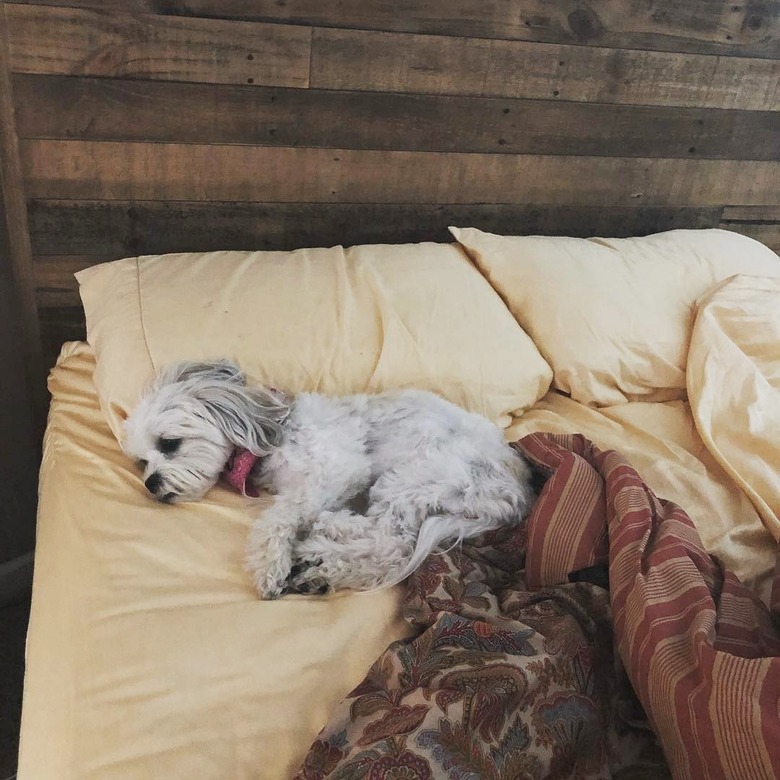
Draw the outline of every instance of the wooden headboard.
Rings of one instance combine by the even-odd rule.
[[[447,241],[447,224],[471,225],[495,232],[584,235],[639,235],[675,227],[727,226],[780,249],[780,4],[775,0],[563,0],[406,0],[400,4],[379,0],[76,0],[3,3],[0,99],[6,239],[4,271],[11,270],[30,360],[50,364],[64,339],[84,338],[83,318],[72,273],[84,266],[129,255],[189,250],[287,248],[368,242]]]

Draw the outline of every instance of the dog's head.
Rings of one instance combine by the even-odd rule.
[[[145,391],[139,403],[126,421],[123,450],[142,467],[145,486],[154,498],[167,503],[198,500],[215,484],[234,450],[241,447],[260,457],[269,454],[282,439],[282,425],[290,410],[282,394],[262,387],[247,387],[244,376],[238,367],[226,360],[212,363],[185,362],[174,365],[161,372]]]

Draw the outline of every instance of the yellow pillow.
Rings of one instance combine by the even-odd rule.
[[[87,319],[88,339],[98,358],[94,379],[101,404],[114,433],[120,437],[122,421],[137,401],[143,385],[161,366],[183,359],[231,358],[254,380],[294,392],[317,391],[329,394],[347,394],[408,387],[428,389],[505,427],[513,415],[533,405],[549,388],[552,371],[496,294],[457,245],[426,243],[410,245],[379,245],[280,252],[213,252],[130,258],[93,267],[77,274]]]
[[[554,370],[553,385],[583,404],[606,406],[633,400],[661,401],[685,398],[685,370],[695,303],[712,285],[735,274],[780,276],[780,257],[755,240],[724,230],[676,230],[645,237],[627,239],[495,236],[476,229],[452,227],[451,231],[506,303]]]

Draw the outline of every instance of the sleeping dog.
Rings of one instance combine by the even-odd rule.
[[[455,543],[493,529],[520,524],[534,500],[529,464],[504,441],[501,431],[487,419],[464,410],[426,391],[408,390],[334,398],[310,392],[293,396],[261,386],[249,386],[238,366],[222,361],[213,363],[182,363],[167,368],[152,382],[126,422],[123,450],[141,466],[146,488],[155,499],[167,503],[198,500],[216,483],[230,461],[239,456],[255,488],[276,494],[275,502],[260,513],[249,534],[246,565],[260,596],[270,600],[288,592],[323,592],[340,589],[371,590],[402,582],[441,542]]]

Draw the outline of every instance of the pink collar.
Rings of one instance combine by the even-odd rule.
[[[241,448],[237,448],[233,453],[228,461],[222,474],[223,479],[240,494],[247,497],[258,497],[259,493],[252,483],[248,480],[251,470],[260,458],[248,450]]]

